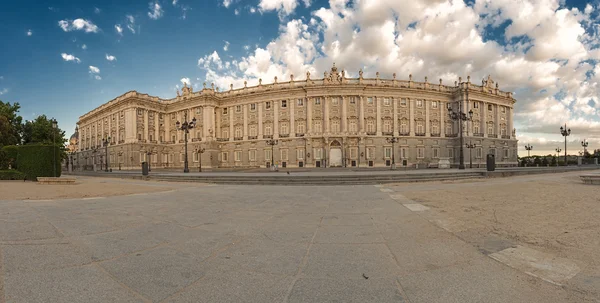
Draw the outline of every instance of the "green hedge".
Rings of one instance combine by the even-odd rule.
[[[18,154],[18,146],[10,145],[12,146],[5,146],[1,148],[4,153],[3,157],[4,156],[6,160],[6,162],[4,165],[7,167],[2,167],[0,163],[0,169],[7,169],[9,164],[10,165],[12,169],[16,169],[16,161]]]
[[[19,171],[23,172],[29,180],[36,180],[37,177],[54,177],[52,176],[60,177],[61,173],[61,152],[60,147],[49,145],[23,145],[17,147],[18,153],[16,162]]]
[[[24,173],[14,170],[0,170],[0,180],[22,180],[26,179],[26,175]]]

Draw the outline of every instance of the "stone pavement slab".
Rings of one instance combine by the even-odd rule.
[[[291,303],[302,302],[330,302],[361,303],[365,302],[390,303],[400,303],[409,302],[401,292],[395,278],[374,278],[370,277],[366,279],[362,277],[351,279],[344,278],[336,279],[317,278],[304,276],[294,284],[294,288],[287,302]]]

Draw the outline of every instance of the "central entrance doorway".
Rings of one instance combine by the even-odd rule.
[[[341,167],[342,165],[342,154],[341,145],[339,141],[335,140],[330,144],[329,167]]]

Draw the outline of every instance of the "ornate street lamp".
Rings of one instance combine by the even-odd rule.
[[[465,169],[463,149],[464,145],[463,138],[463,121],[470,121],[473,115],[473,111],[471,110],[467,113],[462,112],[462,101],[459,101],[459,112],[454,112],[451,107],[448,108],[449,112],[449,117],[454,121],[459,121],[460,144],[460,152],[459,150],[460,156],[459,169]]]
[[[184,173],[189,173],[188,162],[187,148],[188,136],[189,130],[194,128],[196,125],[196,118],[193,118],[191,122],[187,122],[187,112],[184,112],[184,122],[182,123],[181,124],[178,120],[176,123],[177,130],[182,130],[184,133],[184,141],[185,145],[184,150],[185,150],[184,161]]]
[[[271,158],[271,167],[273,171],[274,169],[274,146],[278,144],[278,140],[276,140],[270,139],[266,141],[266,144],[271,146],[272,147]]]
[[[205,148],[201,148],[195,151],[198,153],[199,163],[199,172],[203,171],[202,170],[202,155],[205,151]]]
[[[394,144],[398,142],[398,138],[393,136],[391,137],[386,139],[387,142],[392,144],[392,161],[391,170],[393,170],[396,168],[395,161],[395,151]]]
[[[147,151],[146,153],[148,160],[149,158],[148,163],[148,170],[150,173],[151,169],[151,156],[155,154],[157,152],[151,151]]]
[[[106,165],[105,172],[108,172],[109,170],[109,160],[108,147],[110,143],[110,138],[111,138],[110,136],[102,140],[103,146],[105,147],[105,151]]]
[[[588,143],[586,139],[585,138],[582,142],[581,140],[581,144],[584,149],[583,155],[584,153],[584,156],[587,152]]]
[[[557,153],[557,167],[558,165],[558,159],[559,155],[562,150],[560,148],[556,148],[555,150]]]
[[[57,127],[58,127],[56,119],[52,118],[51,120],[53,131],[53,173],[53,177],[56,177],[56,142],[55,138]]]
[[[469,143],[464,146],[469,149],[470,164],[470,168],[472,168],[472,149],[476,147],[476,145],[471,143],[471,141],[469,141]]]
[[[528,144],[528,145],[525,146],[525,148],[528,152],[528,159],[530,156],[530,152],[533,148],[533,146],[532,146]]]
[[[567,166],[567,135],[568,137],[571,133],[571,130],[566,128],[568,127],[566,125],[565,123],[564,129],[561,125],[560,130],[561,135],[565,138],[565,157],[564,155],[565,161],[565,166]]]

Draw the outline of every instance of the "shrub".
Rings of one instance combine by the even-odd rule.
[[[14,170],[0,170],[0,180],[22,180],[26,179],[26,175],[24,173]]]
[[[18,147],[17,166],[19,171],[23,172],[29,180],[36,180],[37,177],[53,177],[56,171],[56,177],[60,177],[61,173],[61,152],[60,147],[49,145],[23,145]]]
[[[2,147],[2,151],[5,153],[7,161],[6,167],[8,167],[9,164],[13,170],[17,168],[16,161],[18,154],[18,146],[12,145],[8,146],[6,146]],[[0,165],[0,169],[6,169],[1,167]]]

